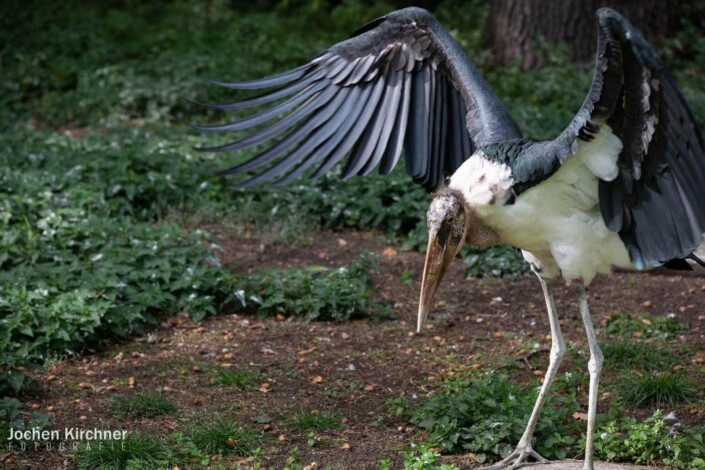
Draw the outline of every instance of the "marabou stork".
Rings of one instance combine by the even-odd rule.
[[[429,235],[418,313],[419,331],[426,321],[432,298],[448,266],[464,242],[480,247],[504,242],[519,248],[539,279],[545,297],[552,339],[549,365],[528,425],[514,453],[490,468],[517,468],[530,457],[544,461],[532,448],[532,436],[540,410],[566,350],[551,291],[551,281],[560,277],[575,283],[590,352],[588,365],[590,376],[588,418],[584,469],[592,469],[598,384],[603,361],[589,314],[585,290],[597,273],[609,273],[614,267],[639,270],[660,266],[685,269],[705,230],[705,143],[687,103],[650,46],[626,19],[610,8],[597,10],[597,55],[593,81],[583,105],[563,132],[553,140],[540,142],[524,139],[516,123],[458,44],[429,12],[409,7],[373,21],[303,66],[263,79],[238,83],[213,82],[232,89],[276,89],[238,102],[211,106],[222,109],[241,109],[272,103],[269,109],[243,120],[199,129],[214,131],[244,130],[273,121],[239,141],[205,150],[218,152],[250,148],[281,135],[280,139],[250,160],[220,174],[231,175],[270,166],[238,185],[243,188],[278,177],[274,185],[288,183],[317,163],[314,179],[346,158],[341,178],[367,174],[377,166],[382,175],[393,170],[404,147],[406,170],[414,181],[435,192],[427,216]]]

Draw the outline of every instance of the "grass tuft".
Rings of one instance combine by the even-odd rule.
[[[660,407],[665,405],[671,406],[696,397],[699,393],[697,384],[693,380],[682,374],[651,374],[642,375],[632,374],[622,378],[615,386],[618,392],[617,401],[622,404],[635,407],[656,406]]]
[[[293,430],[303,431],[308,430],[315,430],[324,431],[337,429],[341,423],[341,417],[337,413],[328,411],[304,411],[302,410],[294,415],[285,422],[285,426]]]
[[[665,316],[653,316],[647,313],[643,313],[637,318],[624,314],[617,314],[613,315],[607,320],[606,331],[608,335],[624,337],[655,338],[664,338],[688,331],[688,325],[681,323],[674,318],[670,318]]]
[[[178,411],[178,407],[170,400],[163,395],[155,392],[147,392],[143,393],[137,393],[116,397],[111,403],[111,409],[113,413],[121,417],[138,418],[152,417],[162,415],[172,414]]]
[[[140,433],[129,434],[124,441],[95,441],[84,444],[77,455],[78,468],[89,470],[119,470],[127,468],[152,469],[167,468],[173,459],[172,453],[168,447],[151,435]]]
[[[251,372],[243,370],[233,370],[223,367],[217,367],[212,372],[211,384],[230,386],[242,389],[252,386],[257,379],[257,375]]]
[[[679,362],[679,358],[666,348],[658,346],[653,344],[623,340],[615,340],[604,343],[601,347],[605,360],[606,367],[630,370],[637,369],[644,371],[670,370]]]
[[[240,425],[229,419],[223,418],[219,418],[211,422],[198,424],[192,427],[189,433],[190,439],[197,448],[206,454],[235,455],[245,457],[250,456],[255,450],[259,448],[263,440],[263,433]]]

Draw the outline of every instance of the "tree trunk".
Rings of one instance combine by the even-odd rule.
[[[514,60],[519,60],[524,69],[539,68],[546,64],[548,57],[546,48],[541,46],[542,40],[549,45],[555,45],[562,42],[568,44],[568,59],[574,62],[586,61],[594,57],[596,42],[595,10],[608,5],[623,14],[645,37],[652,45],[661,37],[666,37],[677,31],[683,6],[679,0],[522,0],[491,0],[487,25],[484,38],[485,45],[493,52],[493,57],[503,66]]]

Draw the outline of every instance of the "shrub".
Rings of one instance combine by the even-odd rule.
[[[652,416],[641,422],[633,418],[620,421],[613,420],[603,426],[598,427],[594,450],[596,459],[620,462],[654,465],[664,465],[676,469],[692,469],[705,468],[705,444],[703,440],[703,429],[684,427],[669,427],[660,416],[661,412],[657,410]]]

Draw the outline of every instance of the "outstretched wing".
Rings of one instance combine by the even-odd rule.
[[[275,138],[282,137],[251,160],[221,173],[225,175],[257,170],[261,172],[238,185],[244,188],[277,177],[275,184],[284,184],[299,176],[314,165],[319,165],[311,177],[318,177],[347,156],[341,177],[366,174],[378,165],[380,174],[387,174],[394,168],[404,147],[407,173],[429,190],[437,186],[480,146],[521,137],[516,124],[461,48],[429,12],[416,8],[406,8],[371,22],[349,39],[335,45],[307,64],[275,76],[249,82],[215,84],[236,89],[259,89],[278,87],[272,91],[242,101],[212,106],[223,109],[239,109],[268,104],[272,106],[260,113],[228,124],[197,128],[212,131],[227,131],[249,129],[268,123],[243,139],[223,146],[203,149],[210,151],[227,151],[248,148]]]
[[[642,269],[686,257],[701,243],[705,225],[705,147],[702,136],[689,108],[673,80],[658,59],[654,51],[633,26],[615,10],[604,8],[597,11],[598,35],[598,52],[592,86],[582,107],[567,129],[552,143],[562,160],[575,151],[577,139],[590,140],[605,121],[622,141],[623,148],[618,158],[618,175],[611,181],[599,181],[600,211],[609,229],[619,233],[629,252],[633,265]]]

